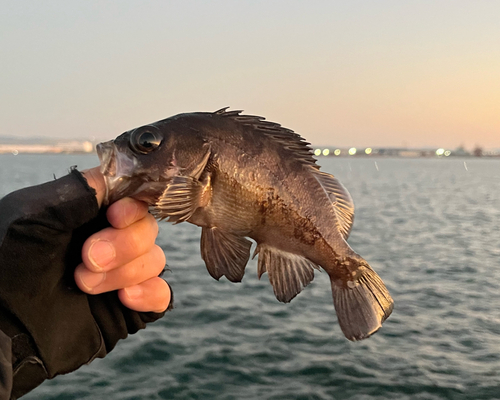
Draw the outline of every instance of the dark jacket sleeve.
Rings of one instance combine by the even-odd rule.
[[[12,368],[11,345],[11,339],[0,330],[0,400],[8,399],[10,395],[12,386]]]
[[[38,385],[45,379],[70,372],[98,357],[103,357],[112,350],[118,340],[145,327],[145,323],[156,320],[164,314],[134,312],[124,307],[115,292],[90,297],[76,287],[73,277],[74,269],[81,261],[81,249],[84,242],[90,235],[108,226],[104,211],[98,209],[95,193],[78,171],[73,170],[69,175],[48,183],[14,192],[0,200],[0,329],[12,340],[13,398],[19,397]]]

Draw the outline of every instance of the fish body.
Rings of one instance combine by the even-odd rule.
[[[314,269],[323,268],[330,277],[334,303],[341,329],[349,340],[359,340],[368,337],[379,329],[392,310],[393,301],[382,281],[365,260],[350,248],[347,241],[354,217],[354,205],[348,192],[334,176],[320,171],[309,146],[298,134],[260,117],[243,115],[239,112],[224,109],[211,113],[192,113],[182,114],[124,133],[115,140],[97,145],[108,192],[108,203],[127,196],[146,201],[157,218],[177,223],[186,221],[202,227],[201,254],[209,272],[216,280],[224,276],[235,283],[242,280],[250,255],[251,237],[257,244],[254,256],[258,255],[258,277],[267,272],[278,301],[289,302],[314,279]]]

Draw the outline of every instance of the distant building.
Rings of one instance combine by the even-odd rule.
[[[483,149],[480,147],[478,146],[477,145],[473,151],[473,155],[477,157],[481,157],[483,154]]]
[[[72,141],[70,142],[60,142],[52,144],[38,144],[14,143],[0,144],[0,154],[6,154],[10,153],[15,155],[24,153],[28,154],[63,153],[90,153],[94,151],[94,145],[89,141]]]

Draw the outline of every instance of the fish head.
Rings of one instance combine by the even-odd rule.
[[[174,121],[166,120],[147,125],[125,132],[113,140],[97,144],[97,151],[106,185],[105,204],[110,204],[124,197],[131,197],[145,202],[150,205],[154,205],[172,179],[178,175],[199,178],[208,160],[210,152],[206,141],[195,134],[197,130],[190,130]]]

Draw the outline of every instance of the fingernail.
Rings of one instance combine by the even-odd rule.
[[[129,209],[124,208],[123,211],[123,219],[127,226],[130,226],[135,220],[136,222],[137,215],[139,212],[139,207],[135,201],[129,198],[127,198],[131,201],[128,205]]]
[[[85,287],[88,291],[91,291],[101,284],[104,281],[106,274],[105,272],[101,273],[95,273],[87,270],[83,270],[80,274],[80,278],[81,282]]]
[[[110,242],[106,240],[98,240],[92,244],[89,250],[89,258],[92,263],[96,268],[97,270],[101,270],[113,260],[115,259],[116,254],[114,246]]]
[[[143,290],[141,286],[137,285],[136,286],[132,286],[124,289],[129,298],[134,299],[141,297],[143,293]]]

